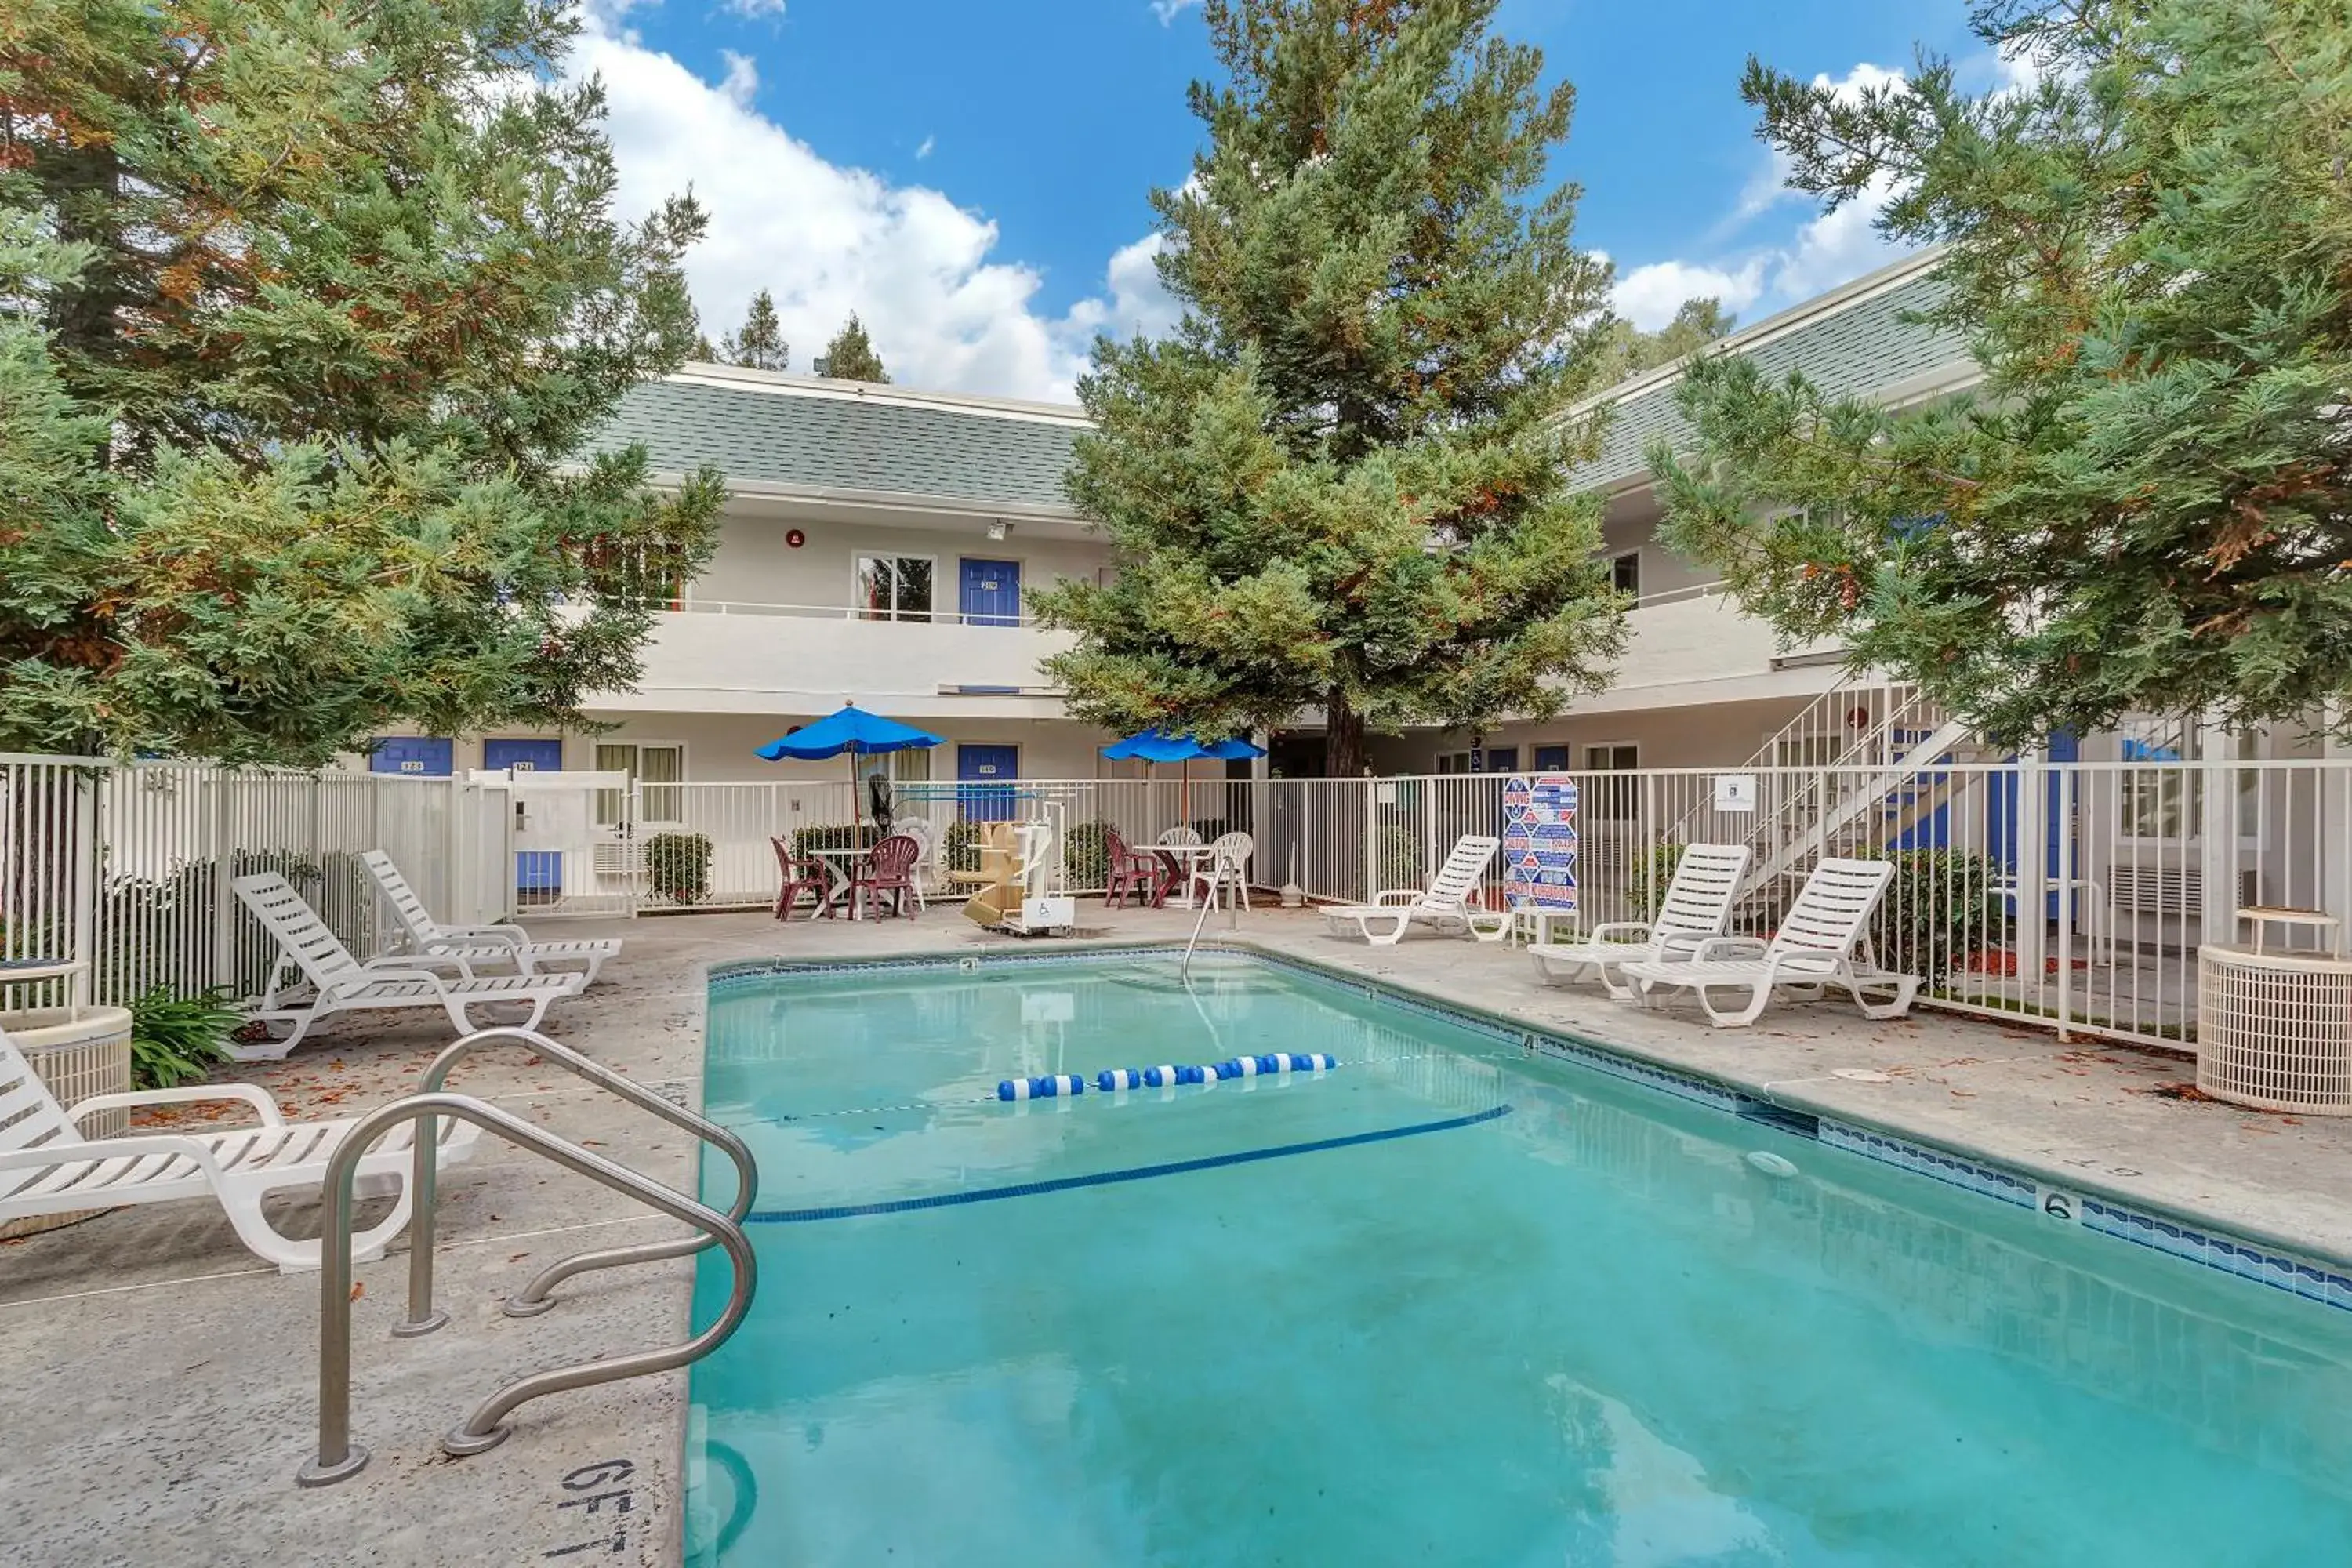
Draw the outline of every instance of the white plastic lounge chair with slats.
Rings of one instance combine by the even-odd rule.
[[[1332,934],[1342,937],[1357,936],[1375,945],[1395,945],[1411,930],[1419,926],[1446,935],[1473,934],[1482,941],[1499,941],[1509,931],[1512,917],[1507,912],[1475,909],[1467,901],[1500,843],[1497,838],[1485,836],[1464,836],[1458,840],[1426,889],[1389,889],[1377,892],[1370,905],[1327,906],[1321,911]]]
[[[1693,989],[1711,1022],[1718,1027],[1745,1026],[1760,1016],[1778,987],[1802,987],[1815,999],[1831,984],[1847,991],[1867,1018],[1884,1020],[1907,1013],[1921,977],[1880,970],[1864,932],[1871,916],[1885,894],[1895,870],[1892,861],[1825,858],[1819,862],[1769,942],[1749,937],[1716,937],[1700,942],[1687,961],[1650,961],[1625,964],[1621,973],[1639,986],[1645,1001],[1659,988]],[[1745,1005],[1728,1012],[1715,1005],[1711,991],[1746,992]],[[1890,992],[1890,1000],[1874,1005],[1864,992]]]
[[[249,1085],[227,1084],[101,1095],[63,1108],[36,1075],[5,1029],[0,1029],[0,1221],[155,1202],[210,1198],[218,1201],[240,1240],[256,1254],[287,1272],[320,1267],[320,1242],[285,1237],[268,1222],[262,1201],[273,1190],[318,1189],[331,1154],[356,1121],[287,1122],[268,1093]],[[259,1124],[85,1140],[78,1125],[84,1117],[106,1109],[222,1100],[242,1101],[254,1110]],[[358,1165],[359,1190],[373,1196],[396,1191],[398,1199],[385,1218],[352,1237],[357,1258],[376,1258],[409,1219],[412,1199],[407,1188],[415,1123],[404,1123],[381,1140]],[[472,1124],[438,1118],[439,1163],[446,1166],[467,1156],[478,1131]]]
[[[1534,944],[1528,949],[1542,979],[1549,984],[1573,983],[1595,973],[1611,995],[1631,1001],[1638,993],[1618,973],[1625,963],[1689,959],[1699,942],[1724,933],[1751,854],[1748,846],[1691,844],[1684,848],[1654,920],[1647,921],[1610,921],[1595,926],[1583,942]]]
[[[391,856],[378,849],[360,857],[402,929],[409,953],[455,959],[468,976],[479,966],[512,967],[517,973],[530,975],[546,971],[581,969],[584,984],[593,984],[604,961],[618,956],[623,945],[621,938],[533,942],[520,925],[506,924],[445,926],[436,921]]]
[[[275,1059],[287,1056],[319,1021],[333,1013],[380,1008],[434,1007],[443,1008],[460,1035],[478,1026],[467,1017],[470,1007],[506,1002],[530,1006],[526,1028],[538,1029],[551,1002],[583,990],[586,977],[579,973],[467,976],[453,957],[407,953],[360,963],[303,899],[279,875],[259,874],[237,879],[231,884],[238,898],[269,931],[281,948],[264,996],[250,1016],[257,1022],[291,1025],[291,1033],[282,1039],[233,1043],[231,1050],[240,1059]],[[287,974],[289,963],[300,973],[299,982]],[[307,1002],[295,994],[306,989],[311,994]],[[436,970],[459,970],[453,976]]]

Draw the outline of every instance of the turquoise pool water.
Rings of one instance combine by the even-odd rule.
[[[746,1326],[692,1376],[688,1550],[694,1563],[972,1565],[1223,1564],[1997,1565],[2007,1568],[2352,1563],[2352,1317],[1637,1086],[1286,969],[1204,957],[1188,991],[1166,957],[739,979],[713,988],[706,1098],[759,1153],[761,1292]],[[1312,1048],[1343,1060],[1328,1078],[1008,1106],[987,1098],[1000,1078]],[[725,1283],[715,1257],[701,1276],[705,1321]],[[1799,1171],[1776,1179],[1745,1157],[1764,1150]]]

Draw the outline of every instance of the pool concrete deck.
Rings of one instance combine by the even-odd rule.
[[[240,1247],[216,1209],[197,1202],[122,1211],[0,1247],[0,1339],[10,1368],[0,1393],[1,1559],[57,1568],[95,1564],[677,1563],[683,1518],[684,1373],[556,1395],[520,1411],[511,1441],[475,1458],[447,1460],[436,1440],[496,1384],[529,1371],[683,1338],[692,1264],[685,1259],[587,1276],[561,1288],[559,1309],[530,1321],[503,1318],[495,1304],[534,1270],[569,1251],[676,1231],[627,1200],[486,1137],[471,1161],[445,1173],[439,1296],[454,1321],[422,1340],[391,1340],[405,1288],[405,1248],[358,1269],[352,1431],[373,1458],[357,1478],[320,1490],[292,1485],[314,1439],[318,1277],[281,1277]],[[2352,1122],[2263,1115],[2158,1093],[2194,1076],[2189,1061],[1932,1012],[1874,1026],[1839,1001],[1773,1008],[1753,1030],[1711,1031],[1693,1010],[1645,1014],[1593,991],[1543,988],[1520,951],[1437,938],[1380,950],[1332,940],[1312,914],[1258,910],[1233,933],[1216,915],[1208,931],[1587,1037],[1801,1105],[1972,1151],[2067,1185],[2192,1214],[2321,1257],[2352,1260]],[[562,924],[561,935],[625,934],[629,949],[593,991],[551,1015],[551,1033],[619,1071],[699,1103],[701,963],[754,957],[854,957],[1004,945],[942,910],[916,922],[776,924],[757,914]],[[399,1094],[449,1037],[445,1020],[416,1014],[340,1017],[286,1063],[244,1066],[228,1076],[266,1087],[293,1116],[345,1116]],[[690,1140],[542,1063],[505,1053],[479,1058],[453,1081],[675,1185],[691,1179]],[[1099,913],[1088,903],[1081,919],[1110,940],[1181,940],[1192,919],[1173,911]],[[315,1209],[296,1204],[279,1216],[290,1234],[315,1227]],[[1874,1068],[1886,1082],[1843,1079],[1837,1068]]]

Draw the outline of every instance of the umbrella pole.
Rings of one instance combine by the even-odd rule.
[[[1189,792],[1189,758],[1181,763],[1180,826],[1190,828]]]

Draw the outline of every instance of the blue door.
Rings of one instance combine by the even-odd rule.
[[[960,610],[964,624],[986,626],[1017,626],[1021,611],[1021,567],[1019,562],[965,558],[961,562]]]
[[[562,771],[562,742],[559,740],[537,739],[490,739],[484,742],[484,766],[489,770]],[[562,856],[560,851],[518,851],[516,858],[517,891],[543,902],[562,892]]]
[[[958,793],[964,817],[972,821],[995,821],[1011,819],[1014,814],[1014,793],[1012,783],[1018,772],[1018,746],[960,744],[957,749]]]
[[[2019,779],[2013,771],[1991,775],[1988,805],[1988,838],[1991,858],[2010,874],[2021,874]],[[2054,772],[2045,777],[2045,841],[2043,856],[2046,874],[2055,879],[2061,866],[2061,835],[2072,832],[2072,825],[2062,818],[2062,778]],[[2052,763],[2073,763],[2080,760],[2080,742],[2074,734],[2062,730],[2051,734],[2043,757]],[[2061,910],[2061,895],[2055,889],[2046,895],[2046,919],[2057,919]],[[2006,760],[2013,765],[2018,760],[2013,753]]]
[[[446,737],[394,737],[381,739],[370,755],[369,765],[371,773],[419,776],[448,777],[453,773],[453,742]]]

